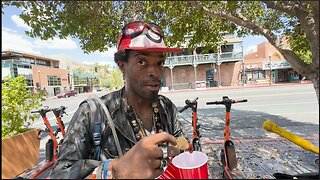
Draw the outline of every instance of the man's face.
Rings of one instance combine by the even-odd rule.
[[[126,83],[126,87],[128,90],[141,97],[152,101],[156,99],[161,85],[161,79],[163,71],[163,67],[165,59],[164,53],[149,52],[139,51],[130,51],[128,58],[128,62],[123,64],[123,68],[121,68],[125,76]]]

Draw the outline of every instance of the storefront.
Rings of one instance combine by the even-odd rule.
[[[270,66],[270,62],[263,62],[262,64],[262,68],[265,72],[266,74],[270,74],[270,70],[271,72],[271,76],[272,82],[276,83],[281,82],[292,82],[301,80],[301,76],[294,70],[292,68],[288,62],[286,61],[273,61],[275,62],[271,62],[271,68]]]

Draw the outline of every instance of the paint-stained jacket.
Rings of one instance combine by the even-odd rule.
[[[60,148],[60,152],[52,170],[50,174],[50,178],[58,179],[63,178],[73,179],[84,178],[92,172],[94,168],[98,167],[100,173],[97,173],[97,178],[99,178],[103,164],[108,159],[112,159],[118,157],[118,153],[115,144],[111,129],[107,123],[105,114],[101,112],[102,121],[101,148],[100,161],[98,161],[91,159],[94,151],[93,144],[92,129],[94,122],[90,116],[90,109],[87,102],[83,102],[75,113],[71,120],[63,142]],[[123,101],[124,91],[124,87],[121,90],[115,91],[101,97],[101,98],[107,107],[110,113],[116,129],[123,154],[133,147],[136,143],[133,130],[129,122],[126,118]],[[162,118],[164,130],[176,137],[182,135],[182,132],[179,121],[177,119],[178,111],[176,107],[167,97],[158,94],[159,103],[160,117]]]

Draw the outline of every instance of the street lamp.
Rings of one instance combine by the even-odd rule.
[[[272,66],[271,62],[272,64],[271,59],[271,55],[269,52],[269,57],[270,71],[270,76],[269,74],[270,78],[269,84],[271,87],[272,79]]]
[[[39,81],[39,85],[41,89],[41,83],[40,72],[42,71],[38,70]]]

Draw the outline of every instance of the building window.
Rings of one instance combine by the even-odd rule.
[[[87,78],[81,78],[77,76],[75,76],[74,79],[74,85],[87,86],[88,85]]]
[[[27,86],[33,86],[33,82],[32,77],[31,75],[21,75],[19,76],[24,76],[26,78],[26,82]]]
[[[61,80],[60,76],[55,76],[49,75],[47,76],[48,80],[48,86],[61,86]]]
[[[253,78],[254,80],[259,79],[265,79],[265,71],[259,70],[257,71],[253,71]]]
[[[40,60],[37,59],[36,62],[37,66],[38,65],[50,66],[50,61]]]

